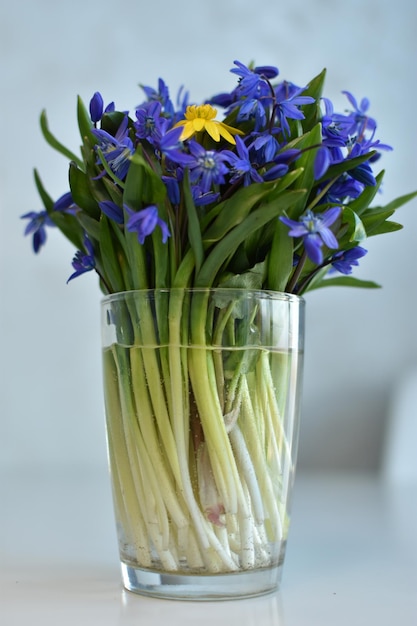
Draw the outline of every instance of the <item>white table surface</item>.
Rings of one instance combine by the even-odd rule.
[[[61,475],[31,474],[0,476],[0,624],[6,626],[36,625],[49,626],[168,625],[231,626],[415,626],[417,622],[417,485],[388,486],[372,476],[297,476],[291,528],[282,584],[279,593],[253,599],[203,603],[163,600],[144,597],[124,591],[121,586],[111,500],[107,474]]]

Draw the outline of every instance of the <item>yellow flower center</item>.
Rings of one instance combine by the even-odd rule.
[[[189,121],[193,120],[198,119],[210,120],[215,118],[217,114],[217,110],[207,103],[202,105],[193,105],[187,106],[185,114],[185,118]]]

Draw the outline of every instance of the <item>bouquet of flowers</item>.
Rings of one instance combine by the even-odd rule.
[[[189,95],[180,91],[175,108],[166,85],[160,78],[158,88],[142,87],[147,100],[136,108],[133,118],[125,111],[117,111],[113,102],[104,107],[102,96],[97,91],[91,99],[89,113],[78,98],[78,120],[82,141],[81,158],[62,146],[50,132],[45,111],[41,117],[41,128],[48,143],[69,159],[69,191],[55,202],[47,194],[36,170],[35,180],[46,210],[21,216],[29,220],[25,234],[33,234],[33,246],[36,253],[46,241],[46,227],[57,226],[77,248],[70,279],[95,269],[105,294],[143,288],[237,286],[301,293],[325,285],[375,286],[372,282],[347,277],[366,251],[361,244],[369,236],[395,231],[402,227],[389,219],[397,208],[415,195],[406,195],[384,206],[370,207],[381,185],[384,172],[373,173],[382,150],[391,149],[376,138],[376,121],[368,115],[369,101],[365,98],[358,104],[353,95],[345,91],[350,110],[342,114],[334,112],[331,101],[323,96],[324,71],[303,88],[286,81],[271,83],[279,74],[276,67],[248,67],[236,61],[232,72],[239,78],[232,92],[219,94],[201,105],[189,104]],[[223,121],[217,120],[217,106],[226,111]]]
[[[200,104],[189,103],[189,94],[181,89],[174,104],[165,81],[160,79],[157,88],[143,86],[144,100],[131,115],[94,93],[87,109],[79,97],[77,111],[82,144],[80,157],[63,146],[50,131],[45,112],[40,117],[45,140],[69,160],[69,190],[56,201],[49,196],[36,170],[35,180],[45,210],[24,215],[37,253],[46,241],[46,229],[55,225],[77,248],[69,281],[88,271],[96,271],[102,291],[108,296],[107,322],[127,321],[124,330],[117,330],[104,355],[110,457],[123,559],[138,566],[215,573],[270,566],[281,558],[270,547],[272,541],[285,541],[287,524],[286,500],[295,454],[287,428],[289,399],[285,384],[294,368],[294,355],[254,348],[260,331],[256,308],[243,315],[239,294],[254,290],[300,295],[323,286],[336,285],[375,287],[375,283],[351,277],[352,269],[366,253],[363,243],[367,237],[394,231],[402,227],[390,219],[396,209],[417,195],[410,192],[385,206],[373,205],[385,172],[374,172],[382,151],[391,149],[377,138],[377,122],[368,114],[369,102],[345,92],[348,110],[336,113],[330,100],[323,96],[324,71],[302,87],[278,78],[277,67],[245,65],[236,60],[231,71],[237,79],[231,93],[221,93]],[[168,299],[155,295],[152,312],[132,299],[121,309],[111,307],[112,295],[140,290],[170,295]],[[212,305],[206,293],[213,289],[223,290]],[[219,357],[226,333],[229,350]],[[143,348],[145,338],[156,349]],[[186,290],[197,290],[193,298]]]

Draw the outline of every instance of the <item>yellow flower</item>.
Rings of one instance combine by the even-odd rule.
[[[184,126],[180,139],[183,141],[190,138],[197,132],[205,130],[215,142],[219,142],[222,137],[231,144],[235,144],[234,134],[244,134],[243,132],[227,125],[214,119],[218,111],[207,103],[202,105],[195,105],[187,106],[185,114],[185,119],[179,122],[174,126]]]

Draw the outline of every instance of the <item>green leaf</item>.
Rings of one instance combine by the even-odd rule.
[[[387,232],[391,232],[388,230],[384,230],[388,219],[392,216],[395,211],[393,210],[388,210],[380,211],[382,210],[373,211],[371,209],[362,215],[362,221],[366,230],[367,235],[370,236]],[[401,225],[397,225],[393,230],[399,230],[400,226]],[[392,224],[396,224],[393,221]]]
[[[77,96],[77,117],[80,134],[83,141],[86,139],[91,140],[93,136],[92,137],[91,129],[93,126],[90,116],[80,96]],[[92,143],[96,143],[95,137]]]
[[[188,222],[188,238],[192,249],[194,253],[196,270],[198,273],[204,258],[204,253],[199,220],[191,191],[189,179],[189,173],[187,169],[184,174],[184,182],[183,186],[185,207],[186,207]]]
[[[359,165],[367,161],[375,155],[377,151],[372,151],[351,159],[346,159],[339,163],[330,166],[326,172],[316,183],[317,186],[320,186],[324,183],[340,176],[340,175],[353,169]]]
[[[304,167],[297,167],[297,169],[291,170],[281,178],[275,181],[275,187],[271,190],[271,194],[278,194],[285,189],[289,187],[302,175],[304,171]]]
[[[307,291],[310,291],[317,288],[332,286],[350,287],[367,288],[380,288],[380,285],[372,281],[364,280],[349,276],[339,276],[341,277],[327,278],[318,283],[313,284]]]
[[[284,291],[293,268],[293,238],[288,235],[288,227],[279,220],[276,221],[275,231],[268,259],[267,288],[276,291]]]
[[[111,180],[106,177],[103,177],[102,182],[105,188],[108,195],[95,189],[95,196],[98,201],[102,201],[110,199],[119,206],[122,206],[123,202],[123,193],[121,189]]]
[[[151,236],[153,247],[153,255],[152,255],[154,266],[154,275],[153,282],[156,289],[168,287],[170,265],[169,264],[169,242],[163,243],[160,230],[158,226],[153,232]]]
[[[133,156],[131,160],[131,166],[135,166],[136,170],[140,168],[145,175],[142,183],[142,201],[146,203],[153,203],[157,204],[163,202],[166,196],[166,188],[160,177],[147,162],[142,155],[139,149]]]
[[[102,117],[100,125],[101,129],[109,133],[110,135],[115,136],[120,126],[125,118],[125,113],[118,111],[113,111],[109,112],[106,112]],[[130,122],[130,118],[128,121]]]
[[[307,191],[306,196],[301,196],[297,204],[292,208],[291,213],[288,214],[290,218],[297,219],[302,214],[306,207],[305,203],[315,183],[314,168],[316,153],[315,147],[321,143],[321,124],[317,124],[313,129],[295,141],[291,142],[288,146],[303,150],[303,152],[297,162],[297,167],[303,170],[300,176],[298,176],[292,188],[300,190],[303,189]]]
[[[380,188],[385,172],[381,171],[376,177],[376,185],[372,186],[370,185],[365,187],[361,194],[355,200],[351,201],[348,205],[356,214],[360,216],[370,205],[377,193]]]
[[[392,201],[387,205],[385,207],[386,210],[395,210],[417,197],[417,191],[411,193],[403,195],[397,198]]]
[[[69,180],[72,196],[75,204],[85,211],[89,216],[94,218],[99,219],[100,211],[97,201],[93,198],[90,183],[90,178],[81,170],[77,166],[73,161],[70,165],[69,174]]]
[[[232,229],[243,221],[257,203],[269,193],[273,186],[268,187],[263,183],[256,183],[240,189],[228,199],[221,203],[221,207],[217,217],[211,225],[203,235],[203,241],[206,247],[220,240]]]
[[[302,92],[302,96],[312,96],[315,100],[315,104],[303,105],[301,108],[306,118],[301,122],[305,132],[313,128],[321,119],[320,100],[322,95],[326,74],[326,69],[323,69],[321,73],[311,80],[307,87],[307,89]]]
[[[164,183],[158,175],[145,160],[141,153],[142,149],[140,144],[136,152],[132,157],[130,165],[124,186],[123,201],[132,209],[141,209],[143,204],[158,204],[163,202],[166,196],[166,189]]]
[[[87,232],[91,239],[99,240],[100,236],[100,224],[97,220],[92,218],[82,212],[77,213],[77,218],[83,229]]]
[[[40,117],[40,124],[43,135],[48,144],[54,149],[60,153],[65,156],[71,161],[75,161],[82,170],[84,167],[83,161],[71,151],[58,141],[49,130],[47,118],[45,109],[43,110]]]
[[[147,272],[149,263],[147,262],[144,245],[140,244],[136,233],[127,231],[126,226],[124,231],[125,249],[129,267],[131,272],[132,289],[144,289],[148,288],[148,276]],[[141,191],[135,186],[141,182],[142,168],[138,168],[138,177],[135,177],[135,169],[129,168],[123,198],[124,203],[130,207],[134,206],[136,201],[137,195]],[[124,218],[126,224],[129,218],[126,210]]]
[[[348,229],[345,237],[341,238],[339,241],[339,247],[344,247],[343,243],[346,239],[350,243],[359,243],[365,240],[367,236],[367,232],[363,223],[359,216],[352,210],[350,206],[348,206],[343,209],[342,218],[343,222],[347,224]]]
[[[304,195],[305,191],[285,191],[279,201],[275,200],[263,205],[251,213],[239,224],[225,235],[214,247],[206,259],[199,273],[197,274],[195,282],[195,287],[209,287],[213,285],[217,274],[224,264],[234,253],[240,244],[254,231],[276,218],[292,206],[299,201],[300,196]]]
[[[53,210],[54,202],[50,195],[46,191],[44,187],[41,179],[36,169],[34,169],[34,177],[36,186],[39,194],[46,210],[49,214]]]
[[[113,292],[117,292],[124,291],[125,286],[120,264],[120,258],[118,257],[117,250],[107,216],[106,217],[103,213],[100,220],[100,231],[99,235],[100,255],[103,267],[106,277],[106,281],[111,288]]]
[[[123,202],[132,209],[136,209],[141,208],[142,202],[142,192],[144,184],[144,169],[136,162],[131,162],[126,179],[123,192]]]
[[[233,274],[229,275],[223,280],[219,281],[219,287],[224,287],[238,289],[262,289],[264,284],[265,272],[265,263],[259,263],[246,272],[241,274]]]
[[[391,201],[391,202],[384,206],[371,208],[370,210],[375,214],[380,213],[391,211],[391,214],[400,207],[414,199],[417,195],[417,191],[407,194],[403,195]]]
[[[386,220],[388,221],[385,221],[379,226],[373,229],[369,234],[369,236],[373,236],[397,231],[402,229],[403,227],[402,225],[396,222],[390,221]]]

